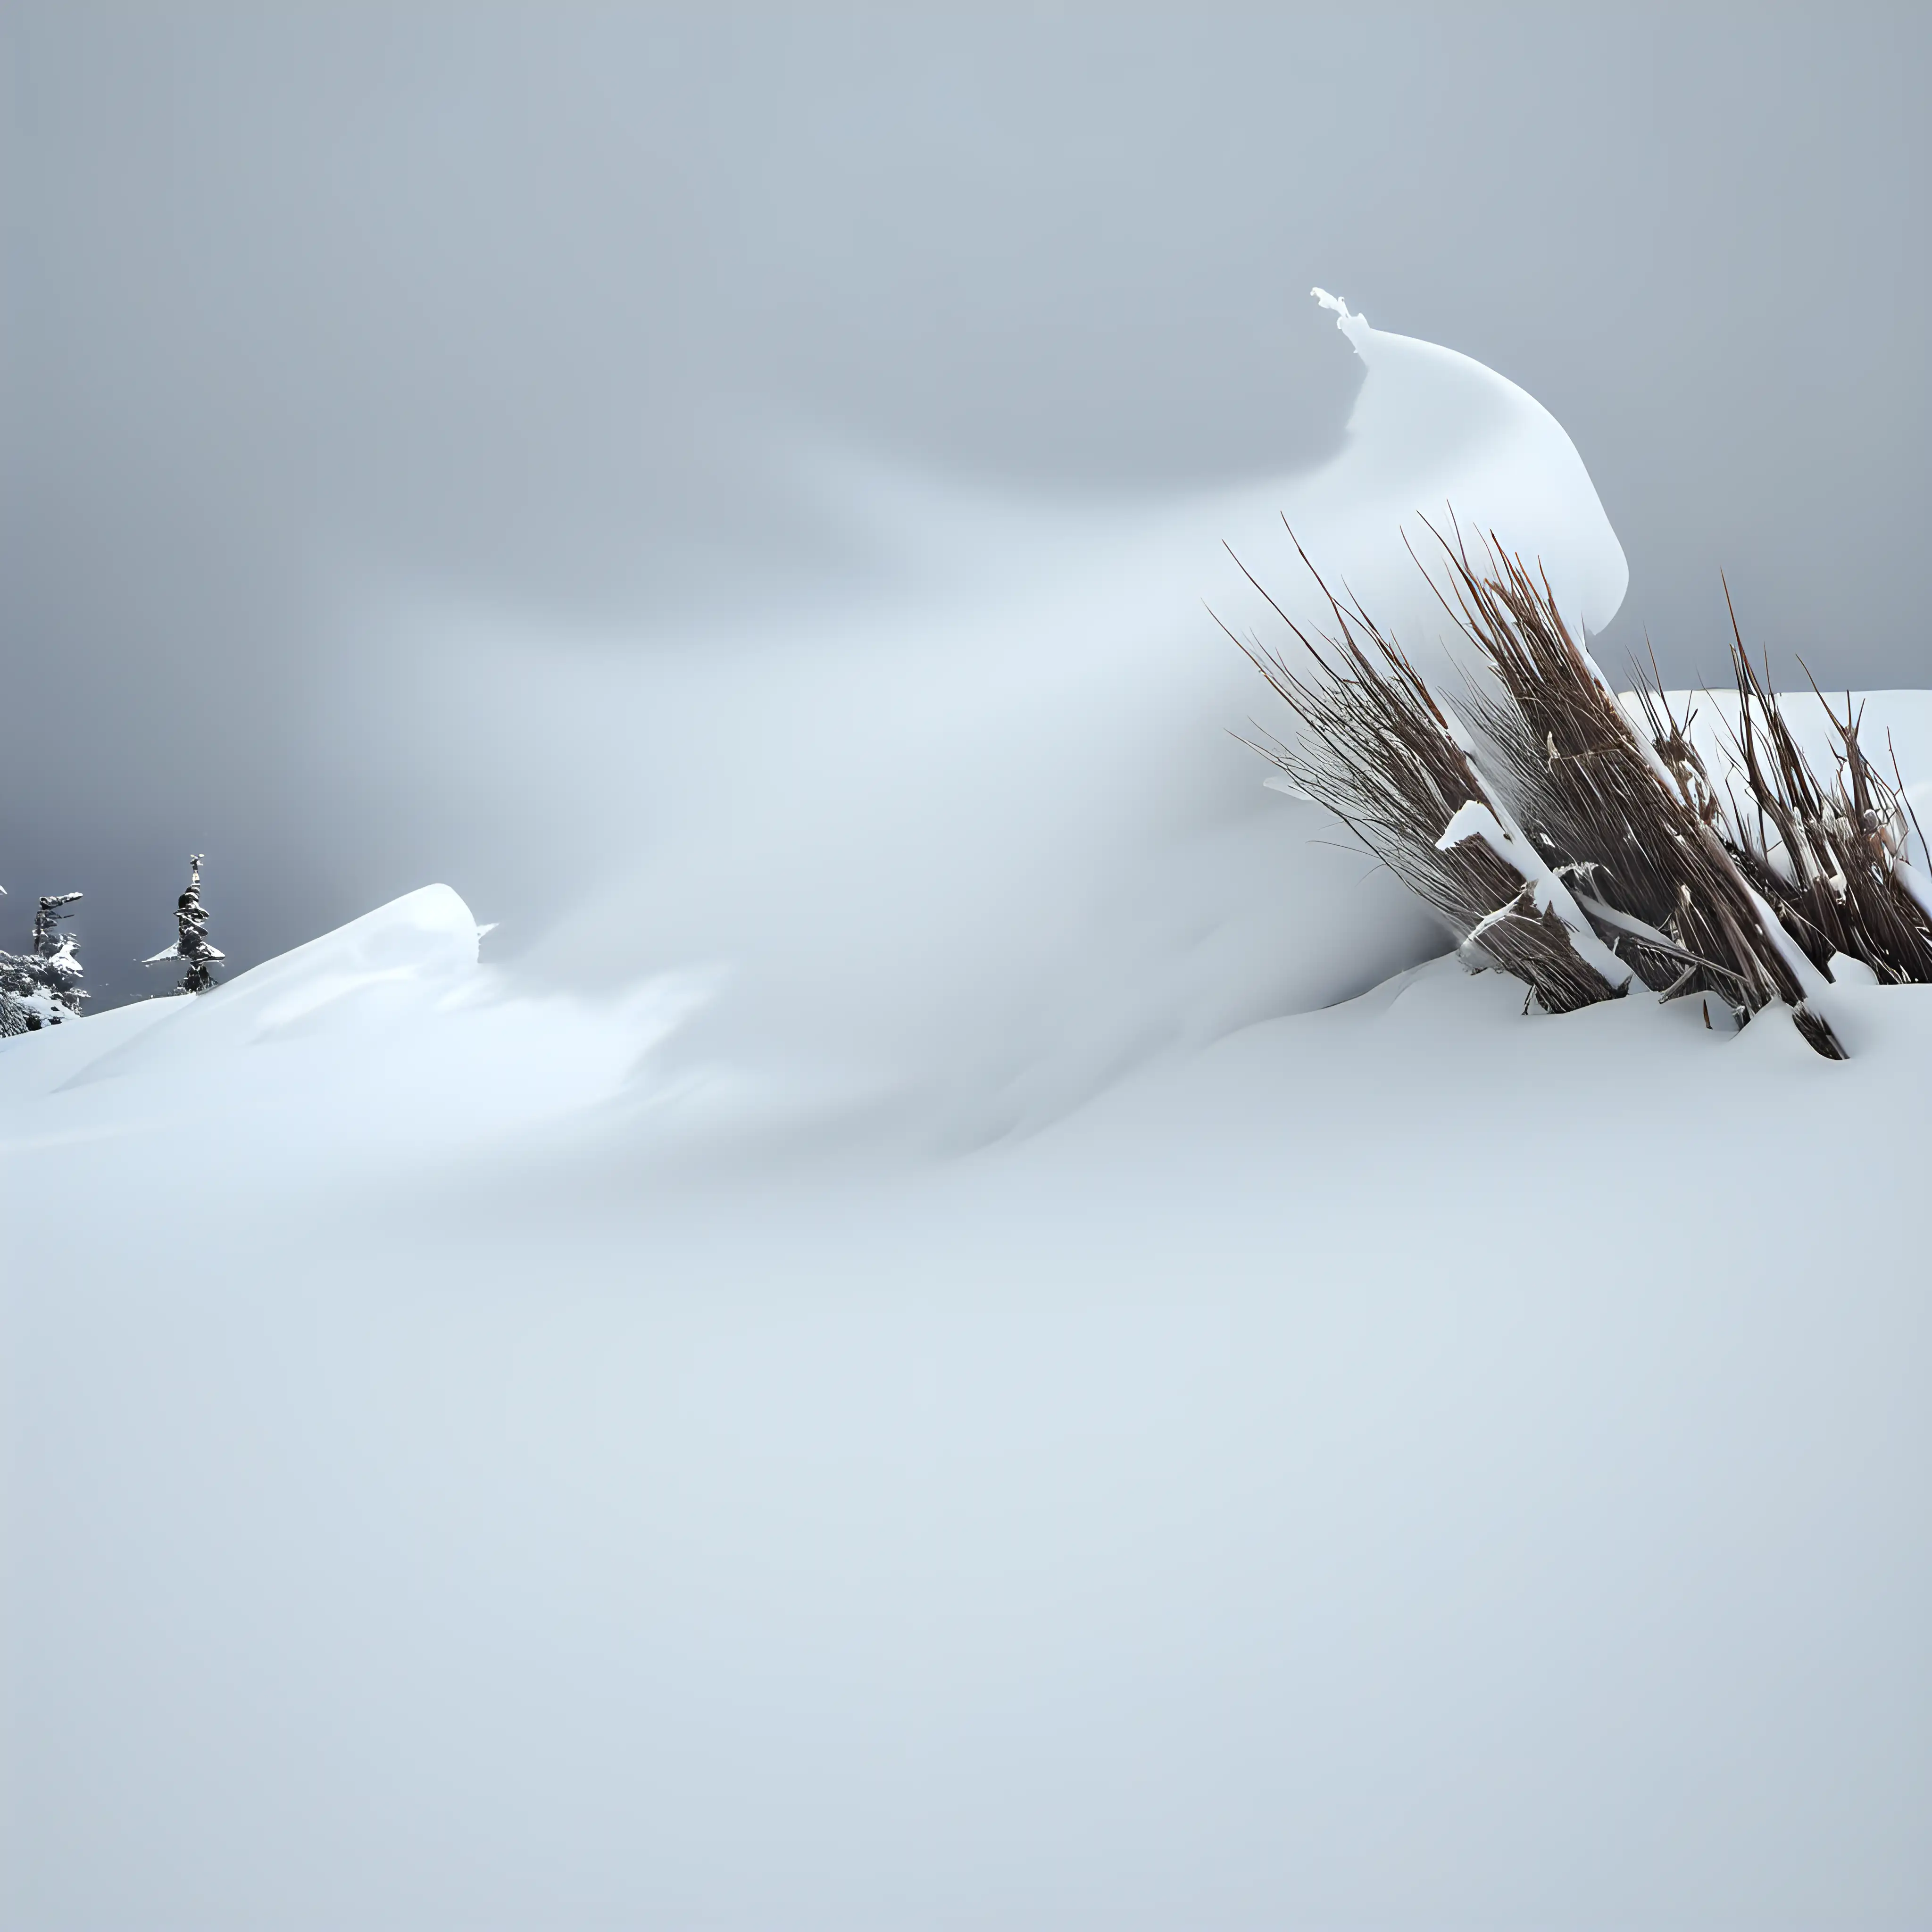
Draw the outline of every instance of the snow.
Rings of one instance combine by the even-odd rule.
[[[1326,479],[1338,500],[1390,507],[1415,553],[1426,560],[1437,554],[1430,526],[1453,538],[1449,511],[1474,555],[1494,532],[1508,554],[1520,551],[1549,568],[1566,620],[1598,633],[1615,615],[1628,586],[1628,565],[1580,455],[1563,428],[1534,398],[1474,359],[1438,345],[1376,329],[1339,298],[1316,290],[1316,300],[1330,310],[1369,372],[1350,422],[1351,442]],[[1397,625],[1398,634],[1436,634],[1438,625]],[[1387,524],[1374,530],[1375,541],[1387,542]]]
[[[1919,1823],[1932,1791],[1925,1267],[1916,1258],[1932,991],[1836,981],[1818,999],[1852,1058],[1828,1064],[1774,1012],[1738,1032],[1640,994],[1558,1019],[1522,1015],[1520,986],[1440,960],[1431,924],[1224,736],[1265,694],[1187,605],[1225,532],[1273,590],[1291,520],[1406,641],[1425,606],[1386,554],[1395,519],[1441,497],[1534,556],[1593,626],[1622,596],[1624,563],[1568,437],[1528,398],[1463,357],[1356,327],[1367,374],[1350,445],[1328,471],[1256,491],[1058,526],[1050,558],[968,518],[975,596],[814,620],[632,664],[550,666],[590,786],[624,745],[633,840],[555,934],[486,963],[464,898],[431,885],[199,998],[158,998],[0,1044],[6,1462],[3,1898],[10,1924],[1146,1925],[1924,1922],[1932,1899]],[[1874,694],[1908,776],[1932,770],[1932,698]]]
[[[1632,972],[1598,938],[1567,888],[1513,822],[1506,827],[1497,814],[1505,808],[1492,792],[1489,804],[1471,800],[1460,806],[1436,842],[1438,850],[1447,851],[1468,839],[1479,839],[1529,884],[1534,911],[1539,916],[1552,907],[1574,944],[1577,954],[1612,987],[1624,988],[1631,982]],[[1477,940],[1492,923],[1520,908],[1520,892],[1515,899],[1488,914],[1462,938],[1464,946]]]

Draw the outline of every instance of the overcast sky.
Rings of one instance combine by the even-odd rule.
[[[1632,584],[1604,653],[1614,665],[1649,632],[1670,674],[1721,664],[1721,566],[1752,635],[1840,683],[1928,682],[1917,560],[1928,520],[1924,201],[1928,14],[1924,8],[1373,8],[837,11],[452,7],[99,8],[14,3],[0,18],[4,270],[0,781],[0,945],[20,945],[31,893],[83,887],[91,969],[111,999],[139,985],[121,962],[165,943],[184,853],[206,848],[220,934],[244,964],[472,857],[439,830],[348,808],[395,747],[390,694],[340,615],[369,584],[394,583],[641,641],[665,612],[813,598],[882,562],[856,553],[838,504],[799,482],[801,450],[857,451],[1002,490],[1142,496],[1312,463],[1340,438],[1356,369],[1305,292],[1318,281],[1387,327],[1457,347],[1522,384],[1568,427],[1624,542]],[[316,743],[317,694],[352,677],[358,689]]]

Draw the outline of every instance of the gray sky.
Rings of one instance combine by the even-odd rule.
[[[185,851],[207,848],[218,936],[244,964],[436,876],[529,924],[545,903],[536,869],[499,860],[488,812],[437,814],[391,774],[399,697],[344,640],[344,601],[383,580],[617,633],[658,613],[818,592],[864,568],[831,504],[788,482],[790,454],[820,440],[1015,489],[1144,494],[1315,460],[1338,438],[1355,381],[1346,347],[1304,300],[1318,280],[1387,327],[1462,349],[1527,387],[1571,432],[1630,557],[1631,590],[1604,652],[1612,667],[1649,632],[1669,674],[1721,664],[1721,565],[1752,635],[1840,682],[1927,682],[1913,560],[1928,520],[1924,9],[1360,8],[1133,15],[1062,8],[901,15],[566,8],[101,8],[13,4],[0,22],[4,271],[0,558],[8,700],[0,716],[0,944],[20,944],[31,892],[85,888],[84,952],[109,998],[139,989],[124,960],[164,944]]]

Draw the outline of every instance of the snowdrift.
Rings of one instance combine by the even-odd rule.
[[[1401,632],[1406,587],[1368,546],[1438,491],[1552,569],[1592,624],[1622,595],[1624,562],[1568,438],[1528,398],[1460,357],[1356,327],[1368,371],[1351,446],[1329,473],[1149,516],[1124,561],[1118,530],[1058,565],[983,559],[998,595],[907,634],[879,616],[560,681],[577,716],[621,720],[640,847],[545,947],[495,964],[457,892],[428,886],[196,1000],[158,999],[0,1045],[0,1195],[8,1426],[4,1904],[12,1923],[998,1925],[1922,1922],[1932,1904],[1918,1823],[1932,1792],[1927,1307],[1917,1229],[1932,991],[1840,986],[1830,1012],[1854,1057],[1827,1065],[1786,1028],[1706,1028],[1697,1004],[1640,999],[1526,1020],[1514,985],[1460,973],[1423,920],[1217,734],[1255,706],[1250,674],[1184,607],[1220,534],[1257,567],[1280,502]],[[1879,694],[1909,778],[1932,766],[1932,704]]]
[[[203,1167],[218,1156],[230,1182],[278,1186],[322,1166],[352,1168],[513,1138],[622,1094],[646,1049],[672,1031],[694,998],[691,988],[656,982],[604,1000],[512,994],[479,966],[478,928],[466,905],[447,886],[417,891],[199,998],[158,998],[31,1037],[35,1049],[0,1069],[7,1148],[17,1156],[87,1140],[152,1135],[172,1143],[185,1136],[201,1150]]]

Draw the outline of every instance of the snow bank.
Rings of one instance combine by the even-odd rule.
[[[200,997],[162,997],[22,1040],[37,1052],[0,1054],[0,1145],[16,1158],[94,1139],[150,1137],[166,1144],[186,1138],[255,1184],[284,1186],[292,1177],[441,1158],[520,1137],[634,1091],[632,1078],[650,1048],[669,1036],[705,997],[701,976],[664,976],[601,999],[518,991],[479,962],[478,928],[460,896],[441,884],[415,892]]]
[[[1932,1439],[1922,1390],[1932,1353],[1910,1213],[1764,1214],[1799,1109],[1804,1185],[1825,1202],[1910,1202],[1920,1159],[1932,999],[1923,989],[1834,988],[1853,1061],[1827,1066],[1786,1026],[1706,1032],[1694,1002],[1523,1020],[1515,988],[1442,962],[1344,1007],[1273,1022],[1149,1068],[1046,1132],[968,1158],[882,1172],[875,1160],[692,1166],[606,1112],[589,1136],[505,1141],[454,1167],[419,1144],[352,1187],[286,1115],[8,1157],[6,1316],[15,1490],[8,1532],[14,1838],[5,1868],[16,1923],[232,1917],[279,1924],[788,1922],[807,1906],[844,1925],[1142,1920],[1194,1924],[1832,1918],[1907,1925],[1928,1904],[1915,1823],[1928,1785],[1922,1656],[1932,1564],[1916,1504]],[[251,1136],[296,1168],[272,1193],[242,1159]]]

